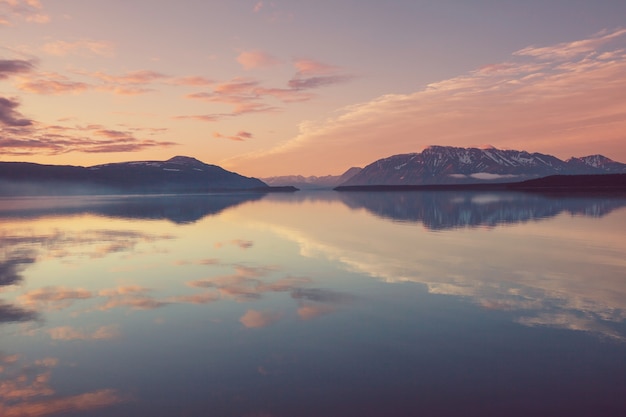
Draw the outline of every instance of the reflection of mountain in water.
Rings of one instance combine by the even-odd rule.
[[[0,217],[22,217],[33,218],[42,216],[55,215],[94,214],[108,217],[142,219],[154,220],[161,219],[166,219],[176,223],[193,223],[208,215],[215,215],[226,209],[250,201],[261,199],[265,195],[261,193],[222,193],[207,195],[160,195],[138,196],[95,196],[48,198],[14,198],[6,201],[0,208]]]
[[[551,196],[547,194],[504,192],[458,192],[436,191],[421,191],[417,192],[364,192],[340,193],[341,200],[351,208],[364,208],[377,216],[403,222],[422,222],[427,228],[436,230],[463,227],[492,226],[508,223],[516,223],[556,216],[562,212],[595,217],[603,216],[618,208],[626,206],[626,196],[610,196],[606,197],[588,196]]]

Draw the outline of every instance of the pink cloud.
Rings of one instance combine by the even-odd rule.
[[[186,77],[175,78],[168,82],[175,85],[190,86],[204,86],[211,85],[216,82],[205,77],[199,76],[188,76]]]
[[[244,141],[252,137],[251,133],[245,132],[238,132],[237,134],[230,136],[224,135],[218,132],[213,132],[213,137],[215,138],[222,139],[227,139],[233,141]]]
[[[314,60],[308,59],[299,59],[294,61],[294,65],[297,70],[299,74],[306,75],[319,75],[333,73],[338,71],[340,69],[338,67],[322,63]]]
[[[16,20],[24,20],[28,22],[39,23],[46,23],[50,21],[50,17],[42,12],[43,6],[39,0],[0,0],[0,25],[4,25],[8,26],[13,25]]]
[[[242,65],[243,68],[247,70],[259,68],[269,68],[274,67],[280,64],[280,61],[271,55],[269,53],[257,50],[251,51],[245,51],[240,53],[237,58],[237,62]]]
[[[97,72],[90,74],[94,77],[107,82],[118,84],[145,84],[166,79],[169,77],[159,72],[148,70],[139,70],[137,71],[133,71],[123,75],[112,75],[101,72]]]

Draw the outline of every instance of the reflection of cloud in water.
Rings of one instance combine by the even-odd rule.
[[[283,316],[283,314],[279,312],[269,311],[261,311],[249,309],[239,320],[245,327],[250,328],[257,328],[266,327],[279,321]]]
[[[56,396],[56,391],[51,387],[52,372],[59,362],[57,358],[46,358],[19,365],[20,357],[16,355],[0,357],[2,364],[0,375],[0,414],[4,417],[41,417],[51,415],[68,415],[66,413],[85,412],[118,404],[127,400],[115,390],[109,389],[103,389],[74,395]]]
[[[341,306],[350,301],[351,297],[345,294],[323,289],[311,288],[297,288],[292,291],[291,295],[293,299],[297,300],[299,307],[297,311],[298,316],[303,320],[307,320],[311,319],[334,312]]]
[[[258,266],[234,265],[235,273],[198,280],[191,281],[187,283],[190,287],[203,288],[216,288],[223,297],[231,297],[239,300],[256,299],[266,292],[286,292],[311,282],[311,279],[306,277],[285,277],[271,282],[267,282],[261,279],[277,269],[275,267],[267,266]]]
[[[519,317],[518,322],[527,325],[542,323],[558,327],[604,334],[614,338],[620,323],[626,320],[626,282],[622,279],[626,261],[624,241],[620,225],[624,224],[626,212],[615,209],[624,205],[624,199],[565,198],[565,202],[538,195],[523,196],[522,200],[532,204],[516,206],[518,196],[509,193],[497,198],[468,193],[468,198],[459,198],[457,193],[441,193],[440,202],[449,202],[454,219],[473,219],[471,213],[464,218],[455,207],[472,204],[470,198],[478,198],[478,206],[489,207],[492,203],[510,205],[511,227],[501,227],[433,233],[423,229],[398,224],[360,210],[346,210],[339,205],[304,204],[298,207],[286,204],[274,210],[281,215],[260,217],[248,210],[238,220],[260,229],[267,229],[299,245],[301,255],[313,258],[324,258],[340,264],[347,270],[368,275],[389,283],[411,282],[423,284],[432,293],[464,297],[485,308],[510,311]],[[372,200],[384,207],[388,203],[405,213],[391,218],[420,218],[432,201],[416,209],[399,201],[386,201],[392,193],[379,193]],[[591,218],[561,216],[539,223],[524,223],[524,219],[542,217],[544,213],[554,215],[562,211]],[[439,225],[474,224],[442,219]],[[325,227],[310,221],[311,217],[324,219]],[[395,193],[397,199],[410,193]],[[612,214],[600,220],[594,217]],[[485,214],[480,219],[489,219],[491,215]]]
[[[137,310],[150,310],[166,306],[171,303],[168,301],[156,299],[147,294],[153,290],[137,286],[124,286],[111,289],[107,289],[99,291],[99,295],[108,299],[98,308],[101,310],[108,310],[120,307],[128,307]]]
[[[0,287],[3,286],[13,285],[19,283],[22,278],[21,273],[25,266],[35,262],[35,258],[32,256],[26,256],[21,253],[12,253],[7,256],[7,259],[0,261]]]
[[[44,309],[60,310],[69,307],[75,300],[83,300],[92,298],[93,294],[89,291],[82,289],[76,289],[61,287],[44,287],[33,290],[22,295],[18,298],[23,304],[34,307],[39,310]]]
[[[52,339],[59,340],[100,340],[115,339],[120,337],[119,325],[110,325],[108,326],[102,326],[92,332],[81,331],[70,326],[64,326],[52,328],[46,331]]]
[[[538,326],[542,326],[566,329],[571,330],[584,331],[601,334],[607,337],[618,339],[625,340],[626,336],[620,334],[615,330],[589,317],[582,316],[571,312],[565,313],[541,313],[536,316],[524,317],[519,318],[518,322],[524,325],[533,327]]]
[[[221,248],[228,244],[233,245],[240,248],[241,249],[247,249],[251,248],[254,244],[254,242],[249,240],[239,239],[235,239],[227,242],[218,242],[213,245],[217,248]]]
[[[21,322],[37,320],[39,316],[36,311],[27,310],[15,305],[4,303],[0,301],[0,323],[4,323]]]

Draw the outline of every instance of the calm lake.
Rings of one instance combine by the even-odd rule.
[[[339,193],[330,191],[259,195],[34,197],[0,198],[0,416],[28,416],[239,416],[243,417],[450,416],[611,416],[626,414],[626,196],[598,197],[505,193],[419,192]]]

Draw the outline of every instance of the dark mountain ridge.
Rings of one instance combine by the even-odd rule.
[[[314,176],[291,175],[285,176],[278,176],[262,178],[264,182],[271,186],[293,186],[299,189],[331,189],[347,181],[359,172],[362,168],[358,167],[352,167],[340,175]]]
[[[22,162],[0,162],[0,194],[20,195],[31,194],[85,194],[128,193],[146,194],[159,193],[194,193],[250,190],[259,191],[280,191],[255,178],[246,177],[214,165],[206,164],[194,158],[182,156],[177,156],[165,161],[138,161],[98,165],[89,167],[46,165]]]
[[[443,146],[430,146],[420,153],[401,154],[378,160],[370,164],[340,186],[396,185],[476,184],[485,183],[502,183],[517,182],[554,175],[582,175],[620,173],[626,173],[626,164],[617,162],[601,155],[594,155],[578,158],[570,158],[566,162],[551,155],[513,150],[502,150],[491,147],[485,148],[466,148]]]

